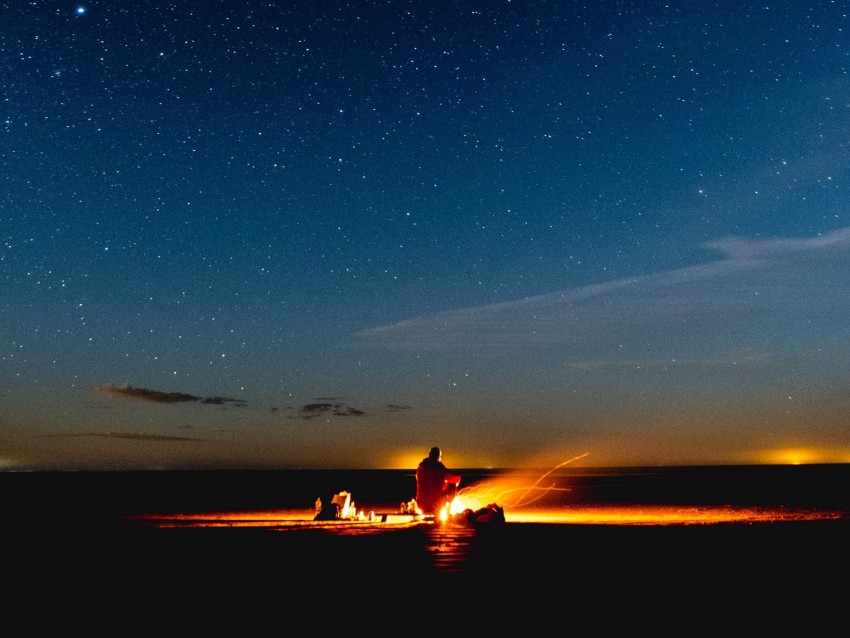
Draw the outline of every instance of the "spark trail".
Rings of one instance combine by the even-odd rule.
[[[585,453],[566,460],[556,465],[544,473],[530,486],[509,485],[510,479],[499,479],[470,487],[462,489],[458,495],[464,502],[464,506],[468,506],[467,501],[474,500],[480,505],[494,503],[513,508],[528,506],[553,491],[570,491],[570,488],[559,488],[553,483],[549,485],[541,486],[544,479],[560,468],[585,457],[590,453]],[[522,493],[517,497],[513,496],[518,492]]]

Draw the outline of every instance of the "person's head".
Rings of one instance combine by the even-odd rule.
[[[441,456],[441,451],[439,447],[435,446],[430,449],[429,454],[429,458],[433,460],[440,460]]]

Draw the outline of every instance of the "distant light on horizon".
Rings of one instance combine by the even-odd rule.
[[[801,465],[827,463],[850,463],[850,450],[844,449],[792,448],[786,449],[776,449],[764,450],[757,455],[758,463],[785,465]]]

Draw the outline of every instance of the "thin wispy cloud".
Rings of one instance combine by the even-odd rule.
[[[850,280],[846,276],[850,260],[850,227],[814,238],[750,240],[731,236],[705,244],[704,249],[722,254],[722,259],[695,266],[565,290],[511,302],[465,308],[423,316],[358,332],[362,343],[380,347],[495,357],[556,351],[567,358],[588,362],[657,357],[710,358],[720,353],[745,353],[752,358],[761,347],[787,348],[802,342],[785,340],[782,335],[808,325],[810,334],[825,322],[845,336],[850,328]]]
[[[397,404],[386,404],[385,409],[389,412],[401,412],[406,411],[411,409],[411,406],[407,405]]]
[[[354,407],[346,402],[330,398],[317,398],[315,402],[305,404],[298,409],[295,413],[288,416],[291,419],[298,419],[309,420],[326,417],[358,417],[367,415],[368,411],[364,409]],[[382,406],[383,410],[388,413],[397,413],[411,410],[412,406],[403,404],[393,403]]]
[[[142,402],[162,404],[169,404],[193,402],[215,405],[231,404],[237,406],[244,406],[245,402],[241,400],[222,397],[202,397],[180,392],[166,392],[145,388],[140,388],[125,384],[121,385],[103,384],[92,388],[96,394],[119,399]]]
[[[353,407],[345,403],[329,401],[323,401],[303,405],[296,416],[290,418],[312,419],[330,415],[343,417],[352,416],[361,416],[365,414],[364,411]]]
[[[85,432],[83,433],[55,434],[46,435],[46,437],[57,438],[70,438],[89,437],[115,439],[120,439],[151,442],[201,442],[203,439],[178,436],[146,434],[140,433],[131,433],[109,432],[104,433],[92,432]]]

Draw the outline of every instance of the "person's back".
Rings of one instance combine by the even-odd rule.
[[[416,501],[419,508],[424,514],[438,514],[447,503],[453,498],[460,481],[460,476],[448,470],[441,460],[441,451],[437,446],[429,451],[429,456],[421,461],[416,471]]]

